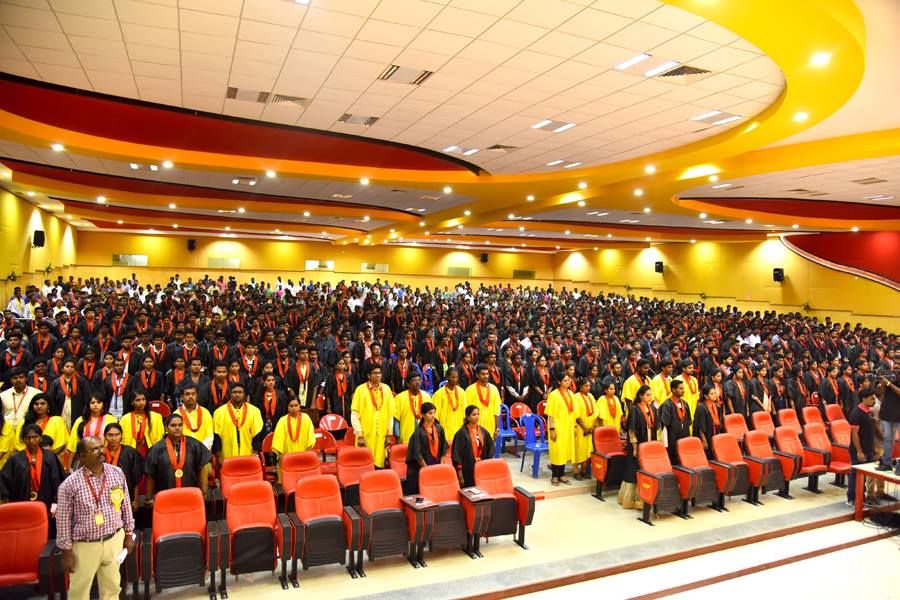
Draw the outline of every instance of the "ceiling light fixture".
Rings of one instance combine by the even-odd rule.
[[[819,68],[827,66],[830,62],[832,54],[828,52],[815,52],[811,57],[809,62],[810,66]]]
[[[672,60],[664,63],[644,73],[644,76],[649,78],[654,77],[671,69],[681,64],[679,61]]]
[[[623,71],[650,58],[652,56],[645,53],[641,53],[615,66],[614,69],[619,71]]]
[[[611,238],[614,236],[611,234],[607,234],[607,238]]]
[[[231,231],[231,230],[230,226],[226,226],[225,229],[227,231]]]
[[[467,209],[467,210],[464,211],[464,215],[467,216],[471,216],[471,211]]]
[[[237,212],[241,214],[244,214],[246,211],[244,207],[238,207]]]
[[[525,227],[524,226],[520,226],[518,229],[520,232],[525,231]]]
[[[303,214],[304,217],[308,217],[310,216],[310,212],[308,211],[304,211]],[[366,220],[368,220],[368,217],[366,217]]]
[[[154,172],[158,171],[159,169],[158,165],[152,164],[150,166],[149,164],[149,169]]]
[[[102,204],[106,203],[106,197],[102,195],[101,195],[96,198],[97,203]]]
[[[583,200],[579,200],[581,201],[578,201],[577,205],[582,208],[586,206],[586,202]]]
[[[423,227],[427,224],[424,221],[420,221],[419,224],[420,227]]]
[[[558,245],[556,245],[555,248],[556,250],[560,250],[560,246]]]
[[[137,163],[130,163],[129,165],[132,170],[139,170],[141,165]]]
[[[700,219],[706,219],[707,217],[707,213],[700,213],[699,216]]]
[[[168,160],[166,160],[162,162],[162,167],[166,169],[170,169],[174,166],[172,161]]]
[[[793,119],[796,122],[802,122],[806,121],[809,117],[809,113],[802,111],[801,111],[794,114]]]
[[[550,119],[545,119],[541,121],[532,126],[532,128],[537,129],[543,128],[544,127],[552,122],[552,120]]]
[[[851,229],[851,231],[855,233],[860,231],[858,226],[853,226]]]
[[[792,227],[792,229],[799,229],[799,224],[793,224]]]
[[[59,143],[54,143],[52,144],[51,145],[51,149],[56,152],[61,152],[65,151],[65,147],[63,144]]]
[[[640,188],[638,188],[633,191],[634,196],[639,197],[643,196],[644,191]]]
[[[745,223],[748,224],[752,224],[753,222],[752,218],[747,218],[746,220],[745,218]]]
[[[125,222],[122,220],[117,220],[117,224],[121,225]]]
[[[267,178],[273,178],[277,177],[277,173],[273,170],[270,169],[265,171],[267,172],[265,173]]]
[[[444,194],[451,194],[453,190],[451,186],[447,185],[445,186],[444,186],[442,191],[443,191]]]
[[[720,180],[719,179],[718,175],[710,175],[708,179],[708,181],[712,182],[716,182]]]
[[[27,191],[26,193],[29,197],[33,197],[35,194],[35,192],[31,191]]]
[[[651,208],[649,207],[645,207],[643,210],[643,211],[645,214],[649,214],[651,212]]]
[[[691,239],[690,242],[691,244],[695,244],[696,243],[696,239]]]
[[[235,185],[239,184],[239,179],[237,178],[233,178],[231,182]]]
[[[713,122],[712,125],[723,125],[744,118],[740,115],[733,115]]]
[[[700,121],[721,114],[721,111],[715,110],[700,114],[690,118],[690,120],[695,121]]]
[[[576,124],[574,123],[566,123],[566,124],[556,128],[556,129],[551,130],[555,133],[560,133],[576,126]]]
[[[728,183],[721,183],[723,184],[713,185],[712,188],[715,189],[722,189],[727,188],[732,186],[734,184]]]
[[[169,209],[176,209],[177,207],[175,203],[169,203],[168,205]]]
[[[647,236],[646,238],[645,236],[645,241],[649,242],[651,241],[651,237]]]
[[[177,223],[175,224],[174,224],[171,226],[175,229],[179,229],[177,228],[179,227]]]
[[[555,166],[564,162],[566,162],[563,160],[556,160],[546,163],[546,166]]]
[[[527,201],[530,202],[534,201],[535,200],[535,196],[533,195],[528,195],[526,198]]]
[[[369,222],[370,221],[370,217],[368,215],[364,215],[362,220],[365,222]]]
[[[565,235],[569,235],[571,234],[570,230],[565,230]]]
[[[359,181],[360,184],[364,186],[365,186],[369,185],[370,181],[369,178],[365,177],[362,177]]]
[[[583,163],[581,162],[573,162],[564,166],[565,169],[573,168],[581,165]]]
[[[653,165],[646,165],[644,169],[645,173],[649,175],[655,174],[657,168]]]
[[[478,148],[472,148],[463,152],[464,157],[465,156],[469,156],[474,154],[480,151]]]
[[[443,149],[443,152],[447,152],[448,153],[453,152],[459,150],[459,146],[455,145],[451,145]]]
[[[583,182],[583,181],[578,183],[578,189],[585,190],[588,186],[587,182]]]
[[[507,216],[507,218],[511,220],[516,218],[514,213],[509,213]]]

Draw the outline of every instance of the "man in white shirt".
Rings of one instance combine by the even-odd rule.
[[[26,385],[27,377],[25,369],[21,367],[15,367],[9,371],[9,376],[12,382],[12,387],[0,394],[0,403],[2,407],[5,422],[14,428],[22,424],[32,398],[41,392],[37,389]]]
[[[12,312],[17,318],[25,318],[24,312],[25,312],[26,301],[22,294],[21,287],[16,286],[14,289],[13,295],[10,300],[5,310]]]

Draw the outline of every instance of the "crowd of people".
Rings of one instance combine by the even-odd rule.
[[[256,453],[270,432],[276,456],[313,449],[321,415],[341,415],[348,430],[335,432],[371,449],[376,467],[384,467],[391,443],[407,443],[408,487],[414,491],[419,468],[451,457],[463,486],[473,485],[474,463],[492,456],[502,407],[521,403],[546,418],[552,486],[585,478],[595,427],[616,427],[631,458],[618,499],[626,508],[641,506],[634,489],[637,446],[655,438],[668,446],[674,464],[677,439],[696,435],[709,452],[712,437],[723,431],[724,415],[769,412],[777,423],[779,410],[792,408],[803,423],[803,407],[839,404],[852,423],[875,433],[875,444],[854,436],[853,460],[871,462],[882,447],[881,468],[891,468],[890,444],[900,433],[900,401],[896,376],[900,345],[895,333],[791,313],[761,312],[566,289],[492,285],[414,288],[394,282],[238,282],[234,277],[182,281],[178,274],[165,284],[142,285],[134,274],[126,280],[61,278],[14,292],[0,324],[0,468],[0,500],[44,502],[51,511],[61,483],[77,471],[82,440],[99,440],[106,463],[121,468],[134,511],[151,510],[156,492],[174,487],[197,486],[206,491],[223,459]],[[157,406],[172,414],[163,421]]]

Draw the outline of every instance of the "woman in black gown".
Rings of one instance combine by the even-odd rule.
[[[656,408],[653,404],[653,395],[650,386],[643,385],[638,390],[635,396],[635,401],[629,410],[627,422],[626,460],[622,484],[619,491],[618,499],[623,508],[642,510],[643,505],[637,493],[636,482],[636,473],[639,468],[638,457],[638,447],[643,442],[657,440],[658,417]]]

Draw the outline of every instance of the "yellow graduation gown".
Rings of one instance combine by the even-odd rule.
[[[466,390],[466,406],[473,405],[479,407],[479,425],[485,428],[493,438],[497,425],[497,421],[495,417],[499,414],[501,401],[499,391],[495,385],[489,382],[488,385],[488,404],[486,407],[480,398],[486,394],[482,388],[480,397],[479,392],[480,385],[476,382],[470,385]]]
[[[236,427],[229,412],[230,401],[216,409],[213,415],[213,423],[214,433],[219,436],[221,443],[221,452],[223,459],[239,456],[251,456],[254,452],[252,446],[253,438],[263,429],[263,423],[260,411],[257,407],[245,402],[241,408],[236,410],[232,409],[240,427]],[[246,419],[242,416],[246,406]]]
[[[394,414],[395,414],[393,395],[388,385],[382,383],[380,389],[370,389],[369,383],[364,383],[355,389],[351,404],[351,413],[357,413],[363,434],[365,444],[372,452],[375,466],[384,467],[386,454],[385,445],[387,436],[392,434]],[[373,405],[373,396],[376,401]]]
[[[649,384],[648,378],[643,378],[644,383],[641,382],[637,375],[633,374],[627,378],[623,385],[622,397],[629,405],[634,402],[634,398],[639,388],[645,384]]]
[[[465,410],[467,403],[467,396],[466,391],[457,385],[452,392],[448,390],[448,386],[446,385],[436,390],[432,398],[432,402],[436,405],[436,417],[442,426],[445,432],[445,436],[448,442],[452,441],[458,431],[463,427],[465,420]]]
[[[605,394],[596,401],[602,426],[610,426],[615,427],[617,431],[621,432],[621,421],[623,413],[622,405],[619,399],[613,395],[614,403],[615,416],[610,409],[608,400]]]
[[[592,394],[587,394],[575,393],[573,395],[578,406],[580,419],[587,426],[596,426],[596,421],[600,415],[597,403]],[[593,450],[593,434],[584,435],[584,431],[580,426],[575,428],[575,462],[580,463],[588,460]]]
[[[163,423],[162,416],[158,413],[151,411],[147,415],[149,418],[149,428],[145,424],[144,431],[144,438],[148,448],[152,447],[155,443],[163,439],[165,432],[165,427]],[[119,422],[122,427],[122,443],[133,448],[137,447],[138,441],[135,437],[136,431],[132,423],[132,413],[126,413]]]
[[[79,416],[75,421],[69,435],[67,447],[68,451],[74,454],[76,451],[77,444],[80,439],[78,433],[78,429],[83,420],[83,417]],[[112,415],[107,413],[103,415],[102,425],[99,431],[98,437],[102,440],[103,438],[105,428],[108,424],[117,422],[116,418]],[[87,425],[84,430],[88,430]]]
[[[654,402],[657,408],[661,406],[665,400],[671,397],[671,379],[664,379],[662,372],[653,378],[651,382],[651,388]]]
[[[696,377],[682,374],[675,378],[684,381],[684,393],[683,400],[687,403],[690,408],[690,413],[692,417],[696,414],[696,408],[699,401],[700,395],[699,383]]]
[[[214,430],[213,417],[206,408],[198,405],[192,413],[182,406],[175,412],[183,417],[183,435],[190,437],[210,447],[214,436]]]
[[[50,437],[53,441],[53,449],[66,448],[69,436],[69,431],[63,419],[58,416],[51,416],[47,422],[43,429],[43,435]],[[21,438],[21,430],[24,423],[20,423],[16,431],[16,444],[15,448],[18,452],[24,449],[25,445]]]
[[[0,468],[1,470],[15,450],[17,434],[19,428],[8,423],[5,422],[0,430]]]
[[[423,390],[419,390],[418,399],[413,401],[411,406],[409,390],[405,390],[394,397],[395,417],[399,422],[400,426],[400,443],[407,444],[415,430],[421,417],[421,405],[426,402],[431,402],[431,398],[429,394]]]
[[[273,451],[281,455],[308,451],[316,445],[315,428],[309,416],[304,413],[299,413],[299,421],[287,415],[281,417],[278,421],[274,431],[272,445]],[[288,419],[291,419],[291,430],[297,438],[292,440],[288,430]]]
[[[575,439],[576,421],[581,413],[579,402],[574,393],[569,392],[568,397],[572,406],[570,410],[560,390],[556,389],[548,395],[545,411],[546,415],[553,418],[553,425],[556,435],[556,441],[553,441],[548,432],[549,446],[549,457],[551,465],[564,465],[575,461]]]

